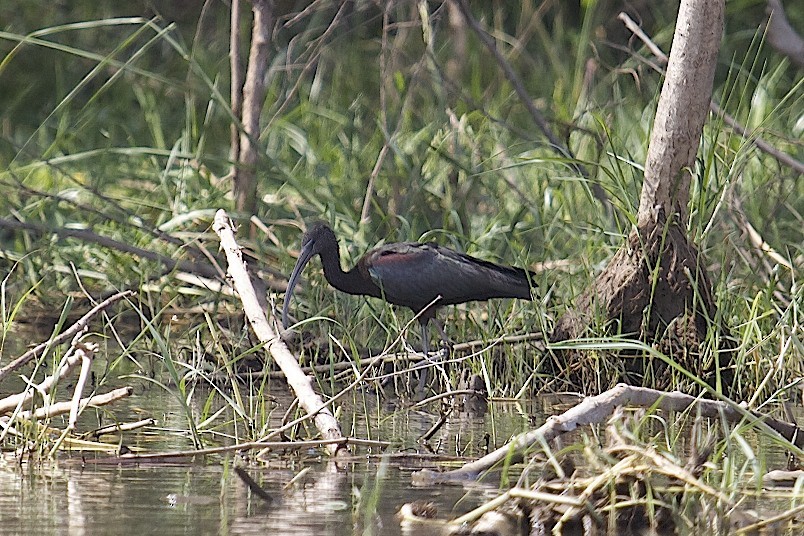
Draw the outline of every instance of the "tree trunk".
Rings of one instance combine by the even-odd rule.
[[[235,205],[237,211],[250,215],[254,214],[256,206],[256,170],[259,159],[258,144],[260,129],[259,122],[265,98],[266,88],[266,75],[274,18],[273,0],[252,0],[254,16],[251,47],[243,92],[242,115],[243,132],[240,133],[238,162],[233,176]]]
[[[658,105],[647,156],[636,229],[632,230],[623,248],[618,251],[590,289],[578,301],[576,310],[569,311],[558,322],[551,338],[556,341],[582,337],[595,318],[601,318],[610,326],[618,324],[619,332],[637,337],[649,344],[659,342],[660,348],[691,371],[711,377],[716,368],[712,358],[702,359],[700,349],[716,312],[710,282],[695,246],[686,237],[690,182],[704,122],[708,113],[724,15],[724,0],[682,0],[666,75]],[[658,383],[667,376],[655,368],[647,369],[643,360],[628,359],[624,368],[627,381],[631,372],[643,377],[649,369],[658,375],[651,382]],[[569,373],[570,379],[589,385],[584,363],[571,364],[560,369],[582,372]],[[612,383],[622,378],[608,378]]]

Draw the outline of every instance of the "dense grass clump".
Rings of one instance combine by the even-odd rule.
[[[341,238],[345,264],[380,242],[430,239],[492,261],[528,267],[539,273],[539,299],[532,304],[505,302],[457,307],[447,311],[448,334],[457,342],[481,339],[485,349],[465,355],[460,365],[482,374],[495,395],[514,395],[527,386],[537,389],[599,391],[624,377],[606,345],[589,352],[585,385],[555,384],[543,365],[554,357],[539,344],[491,345],[501,335],[550,332],[554,322],[623,242],[635,219],[644,157],[662,76],[650,68],[654,59],[623,29],[608,3],[570,6],[523,2],[516,8],[481,6],[475,15],[488,28],[556,134],[575,156],[562,156],[546,143],[508,81],[468,28],[450,22],[447,3],[423,11],[406,2],[385,8],[367,4],[312,9],[299,18],[279,12],[268,75],[268,93],[260,142],[258,214],[253,224],[240,214],[245,245],[272,285],[291,269],[304,220],[325,219]],[[155,348],[145,317],[163,334],[171,314],[204,302],[222,316],[218,294],[174,278],[175,268],[140,250],[187,261],[203,260],[218,247],[208,228],[215,209],[230,204],[228,70],[225,7],[215,4],[202,14],[148,18],[75,6],[60,19],[37,21],[27,9],[15,14],[0,35],[0,86],[5,102],[0,151],[3,214],[29,227],[2,230],[5,295],[20,308],[4,310],[4,324],[45,319],[71,296],[82,299],[122,288],[139,289],[139,314],[119,321],[135,325],[137,345]],[[757,405],[784,396],[802,373],[802,350],[794,335],[800,322],[801,289],[794,274],[802,259],[801,202],[804,186],[796,174],[713,114],[706,127],[695,172],[688,228],[713,276],[719,314],[710,344],[714,356],[722,332],[735,336],[737,390],[754,392]],[[762,7],[731,2],[714,95],[725,111],[783,153],[800,158],[802,82],[788,61],[766,46],[759,28]],[[337,295],[312,270],[296,311],[314,340],[303,360],[329,364],[373,350],[418,343],[408,312],[392,310],[380,302]],[[675,13],[669,6],[649,6],[642,15],[646,32],[667,52]],[[215,319],[170,338],[181,345],[185,333],[211,338]],[[228,361],[245,360],[236,344]],[[592,337],[613,335],[601,325]],[[590,171],[587,178],[578,174],[578,163]]]

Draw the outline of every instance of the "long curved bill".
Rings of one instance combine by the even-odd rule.
[[[296,263],[289,279],[283,305],[282,316],[283,327],[287,329],[289,324],[288,315],[289,308],[295,286],[300,275],[306,265],[314,255],[314,242],[310,241],[303,245]]]

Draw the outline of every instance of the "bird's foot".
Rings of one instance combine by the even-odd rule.
[[[454,346],[451,341],[446,341],[442,340],[439,345],[439,353],[443,353],[445,359],[449,359],[453,352]]]

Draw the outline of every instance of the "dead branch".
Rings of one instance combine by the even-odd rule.
[[[539,428],[516,436],[508,443],[476,461],[470,462],[457,469],[442,473],[426,470],[413,474],[416,482],[441,482],[476,479],[480,473],[508,460],[515,462],[521,461],[529,449],[538,448],[561,435],[572,431],[581,426],[603,423],[621,406],[652,408],[675,412],[694,411],[707,418],[723,418],[730,422],[747,422],[782,438],[800,449],[804,447],[804,432],[792,424],[744,409],[730,401],[719,401],[697,398],[677,391],[667,392],[654,389],[619,384],[613,388],[599,395],[588,397],[560,415],[551,417]]]
[[[284,374],[288,383],[298,398],[301,406],[309,414],[313,414],[316,426],[324,439],[343,439],[340,428],[332,413],[311,386],[311,378],[305,375],[299,367],[297,358],[290,352],[285,344],[277,335],[267,319],[254,291],[250,277],[243,262],[240,248],[235,240],[232,224],[224,210],[220,210],[215,214],[214,229],[219,236],[228,260],[228,271],[231,276],[253,330],[261,342],[266,345],[269,352]],[[342,443],[332,443],[327,448],[331,455],[336,455]]]
[[[94,307],[71,326],[55,337],[31,349],[7,365],[0,369],[0,384],[7,375],[28,363],[30,361],[37,358],[50,347],[60,344],[82,331],[86,329],[89,322],[95,315],[104,310],[119,300],[133,296],[135,292],[128,290],[116,294],[108,298]]]

